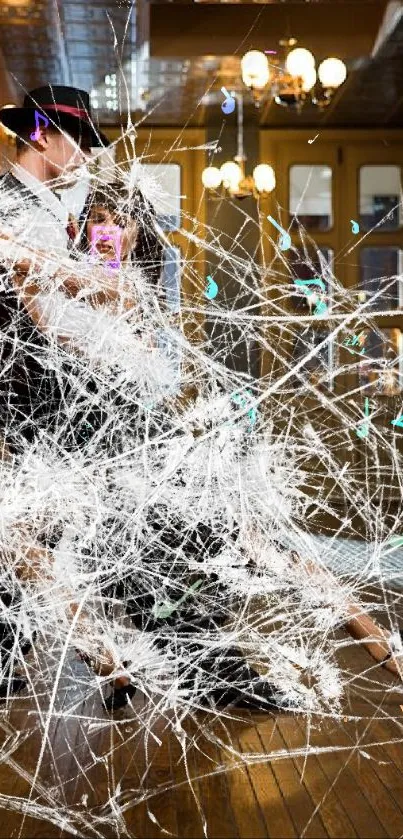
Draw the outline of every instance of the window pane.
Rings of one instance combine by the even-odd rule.
[[[321,391],[331,390],[333,386],[333,350],[331,338],[322,348],[317,350],[314,356],[309,358],[308,357],[314,347],[318,347],[321,342],[328,337],[328,333],[321,330],[309,328],[300,335],[295,337],[292,355],[292,363],[294,367],[297,363],[301,361],[306,357],[307,361],[294,375],[291,380],[292,387],[304,390],[306,386],[305,382],[307,381],[316,388]]]
[[[392,396],[400,393],[403,385],[403,371],[402,367],[403,361],[402,351],[403,345],[401,330],[396,328],[377,330],[363,330],[365,337],[365,355],[359,359],[359,380],[360,386],[372,384],[372,391],[383,395]]]
[[[290,204],[289,211],[306,229],[327,230],[332,226],[332,169],[326,165],[295,165],[290,168]]]
[[[399,228],[402,223],[402,212],[400,203],[401,197],[401,176],[400,167],[396,165],[373,165],[360,167],[359,194],[361,227],[365,230],[369,230],[379,224],[378,230],[393,230]]]
[[[146,171],[147,176],[152,176],[155,180],[156,188],[153,192],[152,202],[156,211],[158,222],[165,231],[177,230],[181,224],[181,168],[179,164],[142,164],[140,167]]]
[[[181,267],[180,265],[181,255],[180,247],[168,246],[164,249],[163,260],[162,282],[165,294],[167,306],[173,312],[180,312]]]
[[[371,310],[376,311],[398,308],[400,284],[397,276],[400,272],[401,251],[396,247],[380,248],[362,248],[360,255],[360,287],[365,295],[365,301],[372,297]],[[361,294],[362,299],[364,303],[364,294]]]
[[[169,330],[157,329],[157,344],[159,349],[165,357],[171,370],[171,382],[161,389],[168,394],[174,394],[180,391],[182,351],[180,344],[182,334],[179,329],[172,328]],[[175,335],[178,336],[176,341]]]

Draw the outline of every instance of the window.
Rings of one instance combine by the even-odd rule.
[[[181,330],[172,328],[171,330],[157,329],[157,343],[158,347],[165,357],[168,362],[170,370],[170,382],[164,389],[166,393],[172,395],[179,392],[181,383],[181,370],[182,352],[180,344],[182,335]]]
[[[322,330],[309,328],[299,335],[295,336],[292,354],[292,363],[293,368],[307,356],[307,362],[301,366],[296,374],[291,379],[292,386],[306,392],[306,381],[322,392],[333,389],[333,350],[332,341],[330,340],[322,347],[312,357],[308,357],[314,347],[318,347],[324,339],[328,338],[329,334]]]
[[[290,169],[289,211],[291,216],[295,217],[295,222],[300,222],[306,230],[327,230],[333,226],[332,209],[332,169],[326,165],[292,165]]]
[[[380,231],[395,230],[402,226],[401,189],[401,178],[400,167],[396,165],[367,165],[360,168],[359,183],[359,193],[361,228],[367,231],[375,227]]]
[[[168,246],[164,249],[163,260],[162,282],[168,308],[174,313],[178,313],[180,309],[181,268],[180,262],[181,258],[181,252],[180,248],[173,246]]]
[[[401,281],[397,277],[401,273],[402,251],[397,247],[373,247],[362,249],[360,255],[360,287],[365,295],[365,299],[371,298],[371,311],[379,311],[398,308],[402,295]]]
[[[391,329],[363,330],[365,337],[365,354],[362,358],[356,359],[359,363],[359,386],[372,385],[371,390],[381,395],[391,396],[398,395],[401,391],[403,383],[403,358],[402,353],[403,345],[401,329],[396,328]]]
[[[142,164],[141,169],[144,173],[144,187],[147,183],[149,187],[145,189],[146,194],[149,195],[157,214],[158,222],[165,232],[178,230],[181,225],[181,168],[179,164]],[[141,176],[138,183],[141,189]],[[153,181],[156,188],[153,188]]]

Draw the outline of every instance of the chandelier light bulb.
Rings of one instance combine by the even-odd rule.
[[[253,171],[253,177],[257,191],[270,193],[275,188],[276,184],[275,173],[273,168],[269,165],[264,163],[256,166]]]
[[[221,175],[224,186],[232,191],[236,191],[242,178],[242,170],[240,166],[235,162],[230,160],[221,165],[220,171]]]
[[[320,65],[318,69],[318,74],[320,81],[324,88],[338,88],[345,81],[347,74],[347,70],[343,61],[337,58],[326,58]]]
[[[256,50],[251,50],[244,55],[241,61],[242,81],[248,88],[257,89],[263,89],[270,80],[270,69],[267,57],[264,53]]]
[[[302,48],[296,48],[288,54],[286,61],[286,69],[291,76],[300,76],[304,78],[310,70],[315,69],[315,58],[309,50]]]
[[[315,84],[317,79],[317,75],[316,71],[314,67],[309,67],[302,75],[303,80],[302,84],[302,88],[304,92],[309,92],[313,88]]]
[[[210,189],[217,189],[220,185],[222,181],[222,176],[220,170],[216,167],[211,166],[205,168],[202,173],[202,182],[205,188]]]

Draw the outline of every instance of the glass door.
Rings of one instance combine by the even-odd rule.
[[[399,482],[395,475],[394,450],[403,451],[403,428],[395,423],[403,413],[403,209],[402,201],[403,163],[402,142],[392,138],[385,143],[364,142],[346,147],[346,167],[351,174],[346,185],[346,203],[354,209],[359,228],[354,247],[350,249],[345,282],[357,301],[357,319],[354,325],[355,332],[360,334],[362,350],[357,364],[349,364],[348,389],[357,393],[362,407],[366,400],[371,418],[369,432],[376,447],[376,459],[373,455],[366,439],[359,444],[361,469],[373,491],[382,487],[386,499],[400,500]]]
[[[390,498],[399,492],[396,480],[392,488],[393,467],[389,442],[399,449],[403,431],[390,423],[403,413],[402,381],[403,282],[400,278],[402,271],[403,235],[402,191],[403,132],[322,131],[314,143],[307,142],[314,135],[304,131],[261,131],[260,161],[270,163],[275,169],[277,185],[270,197],[261,203],[261,216],[267,321],[269,325],[263,341],[262,375],[268,377],[268,385],[281,381],[276,390],[284,427],[293,411],[293,424],[301,433],[309,424],[320,433],[334,464],[335,485],[314,452],[306,461],[311,491],[329,489],[329,498],[344,502],[344,494],[336,479],[344,465],[353,469],[376,490],[384,481]],[[371,418],[370,429],[382,431],[379,449],[370,466],[370,446],[360,422],[368,408]],[[282,243],[275,222],[290,239]]]

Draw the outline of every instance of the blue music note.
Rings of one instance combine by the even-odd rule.
[[[236,102],[234,98],[228,92],[225,87],[221,87],[221,91],[226,98],[220,107],[225,115],[231,114],[235,110]]]
[[[279,241],[279,249],[283,251],[288,250],[291,246],[291,238],[288,232],[286,231],[269,215],[267,217],[270,222],[278,229],[281,234]]]
[[[39,122],[41,119],[44,123],[44,127],[47,128],[49,124],[49,120],[47,117],[35,110],[35,122],[36,128],[35,132],[30,134],[30,139],[33,141],[38,141],[40,137],[40,127]]]

